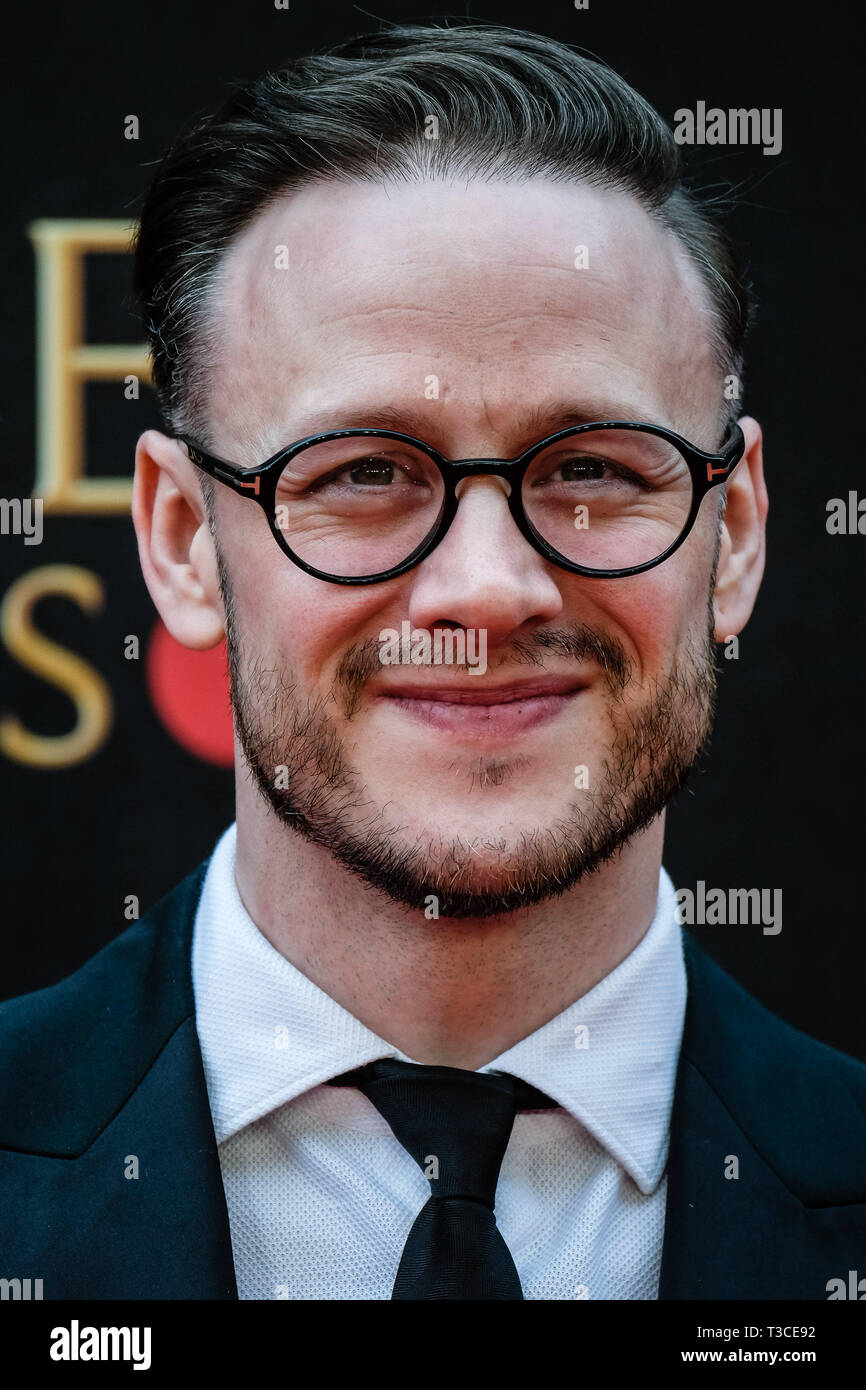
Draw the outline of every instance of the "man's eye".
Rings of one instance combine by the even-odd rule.
[[[561,473],[563,481],[583,481],[589,479],[597,479],[603,476],[606,464],[596,459],[576,458],[563,461],[555,471]]]
[[[378,485],[389,484],[394,481],[395,465],[384,460],[371,459],[360,461],[342,470],[343,474],[347,474],[353,483],[360,485]]]
[[[603,482],[608,486],[627,486],[645,488],[650,486],[649,481],[633,468],[606,457],[583,455],[576,455],[551,462],[549,469],[545,468],[543,477],[538,480],[540,484],[586,484],[590,482]]]

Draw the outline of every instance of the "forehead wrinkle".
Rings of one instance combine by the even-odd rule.
[[[328,226],[323,230],[315,225],[315,206],[295,199],[272,205],[227,253],[229,278],[242,291],[240,309],[250,324],[285,296],[275,293],[276,287],[294,290],[299,275],[307,275],[320,300],[332,289],[341,316],[385,316],[390,312],[436,313],[436,307],[419,303],[383,305],[364,303],[351,307],[353,293],[380,296],[393,290],[392,271],[411,270],[414,288],[422,293],[427,285],[437,298],[442,294],[442,255],[447,255],[448,275],[453,279],[480,265],[494,277],[501,257],[482,236],[467,244],[466,233],[450,233],[444,246],[434,224],[423,227],[427,238],[418,245],[404,239],[405,226],[397,223],[396,266],[373,267],[373,278],[345,274],[348,250],[354,246],[352,218],[331,240]],[[639,304],[669,303],[672,283],[681,282],[687,258],[677,254],[680,246],[667,230],[629,201],[624,208],[614,202],[597,236],[591,230],[600,220],[595,204],[591,203],[587,231],[573,230],[562,241],[562,255],[551,261],[547,247],[538,247],[532,261],[519,258],[520,243],[506,245],[502,274],[510,278],[516,270],[544,278],[566,276],[579,298],[564,303],[558,295],[543,307],[554,316],[564,316],[580,308],[588,293],[610,290]],[[590,267],[576,273],[571,258],[578,235],[586,235],[591,247]],[[290,247],[290,271],[272,270],[275,240]],[[475,296],[470,283],[466,316],[477,322],[479,303],[490,299],[482,287]],[[641,255],[632,254],[636,226],[646,244]],[[366,255],[350,261],[370,268],[370,257]],[[327,300],[320,306],[329,322]],[[654,273],[645,273],[649,261]],[[354,221],[365,224],[360,213]],[[467,287],[461,285],[461,300]]]
[[[593,419],[626,418],[670,427],[701,443],[694,430],[693,356],[687,356],[687,370],[664,373],[662,394],[651,376],[643,376],[636,362],[620,362],[613,385],[610,361],[593,350],[611,335],[595,326],[583,325],[590,342],[581,342],[572,372],[563,347],[521,354],[519,345],[512,345],[511,356],[491,365],[481,355],[463,356],[456,365],[440,361],[439,353],[412,353],[401,347],[363,345],[340,359],[334,390],[328,381],[296,382],[297,391],[291,389],[283,371],[275,389],[264,379],[255,382],[240,416],[258,415],[257,449],[245,462],[260,462],[301,437],[338,428],[388,428],[415,435],[447,454],[468,453],[484,456],[492,449],[511,457],[548,433]],[[417,358],[421,357],[423,372],[434,371],[440,378],[440,396],[424,407]],[[503,444],[474,446],[448,445],[471,432],[471,438],[501,439]],[[542,393],[547,400],[558,399],[564,411],[537,402]],[[232,396],[220,395],[219,404],[229,411]],[[557,418],[566,410],[571,410],[571,418]],[[521,409],[521,399],[533,402]]]
[[[386,394],[362,376],[356,389],[344,390],[332,400],[324,389],[307,393],[287,411],[276,410],[260,438],[267,441],[258,462],[303,437],[342,428],[381,428],[411,434],[451,457],[497,455],[511,458],[542,438],[572,425],[613,418],[640,420],[683,431],[684,421],[673,416],[662,400],[646,390],[647,383],[625,376],[615,395],[608,387],[609,374],[595,365],[570,381],[564,380],[551,390],[551,372],[538,372],[539,390],[533,390],[531,380],[522,379],[519,394],[510,380],[499,380],[492,390],[485,382],[470,392],[445,390],[438,401],[419,400],[414,380],[397,382]]]

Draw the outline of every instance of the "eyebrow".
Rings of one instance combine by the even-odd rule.
[[[509,436],[518,441],[515,452],[553,433],[575,426],[608,420],[637,421],[665,425],[665,421],[657,417],[660,411],[648,416],[644,409],[623,403],[599,402],[578,405],[570,401],[541,405],[519,412],[509,430]],[[328,412],[300,419],[295,429],[296,437],[300,438],[337,429],[356,428],[387,429],[412,435],[425,442],[433,442],[426,436],[432,432],[432,417],[408,405],[399,407],[382,404],[363,408],[336,407]]]

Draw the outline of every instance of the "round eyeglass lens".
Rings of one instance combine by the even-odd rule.
[[[687,524],[693,501],[692,477],[686,459],[673,444],[658,436],[639,430],[610,429],[582,432],[550,445],[531,461],[523,481],[522,499],[529,526],[564,558],[589,569],[607,570],[631,568],[659,558],[677,539]]]
[[[440,470],[425,452],[400,441],[361,435],[328,440],[304,448],[286,463],[277,482],[274,503],[276,524],[294,555],[320,572],[343,578],[365,577],[383,572],[402,564],[435,529],[444,507],[445,491]]]

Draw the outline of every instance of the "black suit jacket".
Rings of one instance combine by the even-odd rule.
[[[202,866],[66,981],[0,1005],[0,1278],[42,1279],[44,1299],[237,1299],[230,1230],[196,1029],[190,958],[194,918],[206,865]],[[688,1002],[672,1119],[667,1208],[659,1298],[665,1299],[827,1299],[827,1281],[866,1271],[866,1066],[799,1033],[764,1009],[717,966],[685,932]],[[725,1178],[731,1155],[739,1161],[739,1178]],[[127,1178],[132,1155],[138,1160],[139,1177]]]

